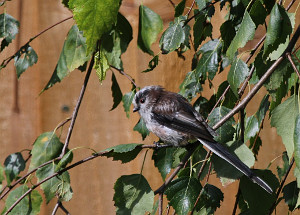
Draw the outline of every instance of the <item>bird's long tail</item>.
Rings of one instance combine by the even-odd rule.
[[[256,183],[269,193],[272,194],[273,192],[272,188],[265,182],[260,178],[254,174],[252,170],[246,165],[237,157],[229,152],[227,148],[220,144],[215,142],[210,142],[202,139],[198,139],[200,142],[214,153],[231,164],[249,178],[255,183]]]

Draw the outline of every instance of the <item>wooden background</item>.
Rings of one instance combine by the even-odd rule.
[[[51,89],[38,96],[41,90],[49,80],[57,62],[64,40],[69,29],[75,23],[70,19],[47,32],[31,43],[39,56],[38,63],[26,71],[17,83],[13,62],[6,68],[0,72],[0,162],[3,163],[8,154],[31,148],[34,141],[38,135],[44,132],[53,130],[59,123],[71,115],[78,98],[85,74],[75,70],[61,83],[56,85]],[[70,144],[70,148],[81,146],[89,147],[99,151],[112,146],[124,143],[138,143],[142,141],[140,135],[132,130],[138,119],[138,114],[131,114],[130,120],[126,118],[122,105],[110,112],[112,105],[111,88],[111,71],[109,71],[106,79],[101,85],[94,71],[92,74],[78,116]],[[72,200],[63,205],[73,214],[114,214],[113,187],[117,178],[124,174],[139,174],[144,156],[144,151],[132,162],[125,164],[114,162],[110,159],[98,158],[70,170],[71,178],[71,183],[74,193]],[[191,60],[192,56],[185,54],[186,60],[178,58],[176,52],[162,57],[159,65],[153,72],[145,74],[140,73],[147,67],[150,57],[137,48],[138,8],[141,2],[136,0],[123,0],[121,11],[129,21],[133,28],[134,38],[123,58],[125,71],[135,79],[139,86],[154,85],[160,84],[169,90],[177,92],[186,73],[190,71]],[[1,61],[12,54],[32,37],[48,27],[72,15],[67,9],[63,7],[60,0],[45,1],[37,0],[16,0],[7,3],[6,11],[20,21],[20,33],[11,46],[0,54]],[[262,139],[264,144],[260,153],[258,162],[254,167],[261,168],[266,168],[271,160],[280,155],[284,148],[274,128],[270,128],[268,119],[264,127]],[[174,10],[168,0],[148,0],[143,2],[162,17],[165,29],[173,18]],[[234,183],[222,189],[225,200],[216,214],[231,214],[233,207],[238,183]],[[163,182],[151,159],[152,153],[148,153],[143,173],[150,183],[152,189],[156,189]],[[214,27],[213,37],[219,37],[219,20],[223,19],[225,15],[224,10],[221,14],[217,8],[213,19]],[[130,92],[130,82],[116,71],[115,73],[123,93]],[[87,149],[77,149],[73,161],[77,161],[90,155],[91,151]],[[56,201],[52,200],[49,205],[42,205],[41,214],[51,214]],[[264,33],[257,33],[253,42],[248,44],[245,49],[249,49],[254,46]],[[281,203],[277,210],[277,214],[287,214],[287,206]],[[218,76],[214,82],[216,88],[226,77],[225,72],[222,76]],[[251,102],[248,111],[253,114],[258,106],[257,102]],[[219,180],[212,176],[209,182],[221,187]],[[144,143],[150,145],[155,138],[152,134]],[[204,94],[209,96],[215,91],[207,87]],[[281,163],[278,158],[271,168],[276,174],[275,166]],[[64,141],[68,126],[64,126],[62,137]],[[259,93],[254,99],[261,100],[263,93]],[[159,51],[156,43],[153,47],[155,54]],[[4,202],[0,202],[1,209]],[[63,214],[60,210],[57,214]],[[187,5],[192,3],[188,0]]]

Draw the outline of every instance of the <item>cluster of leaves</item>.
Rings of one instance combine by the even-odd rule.
[[[295,24],[296,13],[290,13],[281,5],[272,0],[230,0],[224,1],[196,0],[194,8],[184,15],[187,8],[186,0],[182,0],[174,8],[174,18],[163,32],[162,20],[159,15],[145,5],[139,5],[139,24],[137,44],[140,49],[153,57],[144,72],[150,72],[158,65],[160,56],[176,51],[180,57],[186,53],[192,54],[191,70],[187,74],[180,86],[180,93],[190,101],[195,100],[194,107],[208,118],[209,124],[213,126],[232,110],[240,100],[244,92],[242,83],[259,84],[265,73],[282,55],[288,46]],[[253,166],[263,143],[259,135],[268,112],[272,125],[282,138],[286,150],[283,154],[283,167],[277,167],[277,176],[269,170],[256,170],[255,173],[262,178],[276,191],[289,171],[289,163],[295,159],[296,167],[294,171],[295,180],[283,187],[283,198],[277,199],[276,194],[270,195],[249,180],[238,171],[215,155],[205,160],[207,152],[201,145],[196,147],[186,166],[180,170],[176,179],[167,184],[163,192],[166,196],[169,205],[173,207],[177,214],[187,214],[191,211],[197,214],[212,214],[219,208],[224,196],[220,188],[208,183],[208,178],[213,170],[224,186],[240,178],[240,192],[238,204],[242,213],[259,214],[266,214],[283,199],[292,211],[300,207],[300,139],[299,78],[294,71],[299,69],[300,50],[293,50],[289,59],[285,58],[264,83],[267,93],[262,100],[255,114],[247,116],[244,109],[240,123],[232,117],[216,130],[218,134],[216,140],[224,145],[247,165]],[[101,82],[105,81],[108,70],[112,68],[129,78],[132,83],[131,91],[123,94],[114,73],[111,78],[112,82],[113,111],[122,101],[125,112],[128,118],[132,100],[137,89],[134,80],[124,72],[121,56],[126,50],[133,37],[132,27],[127,19],[119,12],[121,0],[63,0],[63,4],[72,11],[77,25],[72,26],[65,40],[59,59],[52,75],[42,92],[61,81],[75,69],[86,70],[89,59]],[[0,164],[0,186],[6,178],[6,188],[21,183],[22,185],[10,192],[5,202],[4,214],[22,195],[31,192],[17,204],[11,212],[17,214],[21,210],[35,215],[39,212],[42,198],[38,191],[28,185],[32,178],[33,173],[25,177],[19,176],[30,159],[29,172],[35,171],[35,177],[43,190],[47,203],[56,196],[61,201],[70,201],[73,193],[70,184],[70,177],[67,171],[61,171],[72,161],[73,154],[71,149],[59,160],[64,145],[53,131],[39,135],[30,152],[31,157],[25,160],[21,152],[11,154],[5,160],[3,168]],[[116,181],[114,198],[117,214],[144,214],[148,212],[156,213],[158,206],[153,197],[159,192],[153,190],[142,174],[123,175]],[[184,148],[160,148],[153,151],[152,159],[164,181],[174,168],[178,167],[189,150]],[[18,79],[31,66],[37,62],[38,56],[29,43],[37,37],[33,37],[12,56],[1,63],[1,70],[14,58]],[[124,144],[109,148],[99,152],[102,156],[110,157],[123,163],[130,162],[143,150],[143,144]],[[19,22],[4,12],[0,17],[1,52],[10,44],[18,32]],[[259,25],[266,25],[266,33],[262,48],[243,52],[239,51],[254,37]],[[224,70],[228,68],[227,78],[209,99],[202,97],[203,85],[207,83],[212,87],[214,78]],[[216,9],[228,11],[220,29],[215,29],[211,22]],[[141,119],[134,128],[145,139],[149,132]],[[151,47],[161,33],[159,45],[162,52],[155,54]],[[214,39],[212,35],[213,30],[220,31],[220,36]],[[192,27],[189,18],[192,13],[195,21]],[[255,60],[249,65],[249,59],[254,56]],[[200,181],[206,177],[207,181],[201,185]],[[250,56],[245,62],[243,55]],[[212,110],[210,115],[206,110]],[[214,107],[219,100],[218,107]]]

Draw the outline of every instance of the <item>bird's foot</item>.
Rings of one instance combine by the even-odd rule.
[[[168,144],[161,144],[161,143],[157,141],[154,141],[153,145],[154,144],[156,149],[164,148],[168,147],[172,147],[174,145]]]

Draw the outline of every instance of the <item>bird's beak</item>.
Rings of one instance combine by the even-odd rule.
[[[134,107],[133,110],[133,112],[135,112],[139,111],[140,108],[138,107]]]

